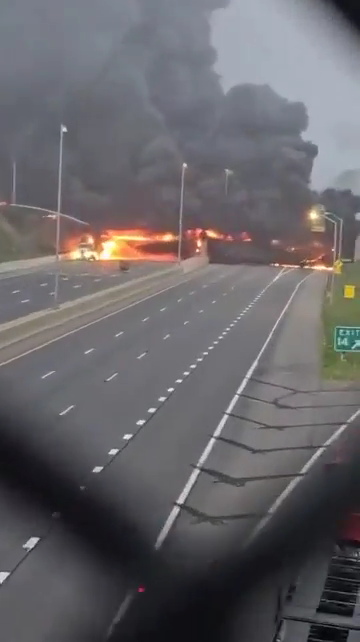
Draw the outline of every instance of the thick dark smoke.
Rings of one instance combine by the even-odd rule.
[[[301,138],[309,123],[303,103],[291,103],[280,97],[268,86],[241,85],[233,88],[225,96],[215,69],[216,53],[211,44],[211,19],[213,11],[226,8],[231,0],[65,0],[57,4],[39,0],[3,0],[0,13],[0,197],[6,198],[10,191],[12,158],[16,157],[18,172],[18,201],[53,208],[56,204],[59,128],[62,121],[67,127],[64,156],[64,210],[92,220],[156,224],[168,229],[175,224],[178,211],[181,164],[187,161],[185,212],[187,223],[209,226],[220,225],[237,230],[259,220],[262,225],[292,225],[312,201],[309,181],[317,147]],[[225,198],[225,167],[233,171],[228,183],[228,199]]]
[[[347,234],[355,241],[355,239],[360,232],[360,226],[356,219],[356,215],[360,210],[360,196],[354,194],[351,190],[347,189],[342,190],[338,189],[328,188],[318,195],[318,199],[325,207],[328,211],[333,213],[337,216],[344,220],[344,227],[346,227]]]

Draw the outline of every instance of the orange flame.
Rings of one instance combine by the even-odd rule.
[[[158,242],[165,243],[169,243],[176,240],[176,236],[171,233],[155,233],[148,230],[135,229],[129,230],[114,230],[108,229],[104,234],[105,239],[102,243],[103,248],[99,257],[102,260],[109,260],[113,259],[120,260],[139,261],[143,260],[154,261],[174,261],[176,257],[173,252],[169,252],[159,253],[151,252],[149,247],[145,248],[142,246],[154,244]]]

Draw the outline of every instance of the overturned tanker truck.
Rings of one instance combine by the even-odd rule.
[[[217,263],[233,263],[295,265],[299,266],[314,265],[330,267],[333,263],[334,255],[333,251],[334,243],[334,225],[325,216],[326,212],[321,205],[316,205],[309,211],[305,212],[298,222],[292,221],[292,225],[287,230],[282,226],[274,226],[266,228],[249,223],[241,234],[233,235],[232,240],[223,240],[208,238],[208,250],[210,262]],[[356,234],[356,221],[346,217],[343,224],[342,257],[344,261],[350,262],[354,261]]]

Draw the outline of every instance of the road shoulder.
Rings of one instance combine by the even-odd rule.
[[[228,418],[220,438],[208,459],[202,467],[202,474],[182,511],[171,539],[177,542],[186,558],[186,551],[196,551],[197,563],[210,560],[222,550],[244,541],[275,500],[298,474],[301,469],[314,453],[353,412],[357,399],[354,393],[342,389],[332,390],[323,387],[320,380],[319,337],[321,330],[321,309],[324,284],[323,276],[317,274],[310,277],[300,289],[264,356],[241,397]]]

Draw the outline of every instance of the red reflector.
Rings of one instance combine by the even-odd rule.
[[[145,591],[145,587],[142,587],[142,586],[138,588],[138,592],[140,593],[144,593]]]

